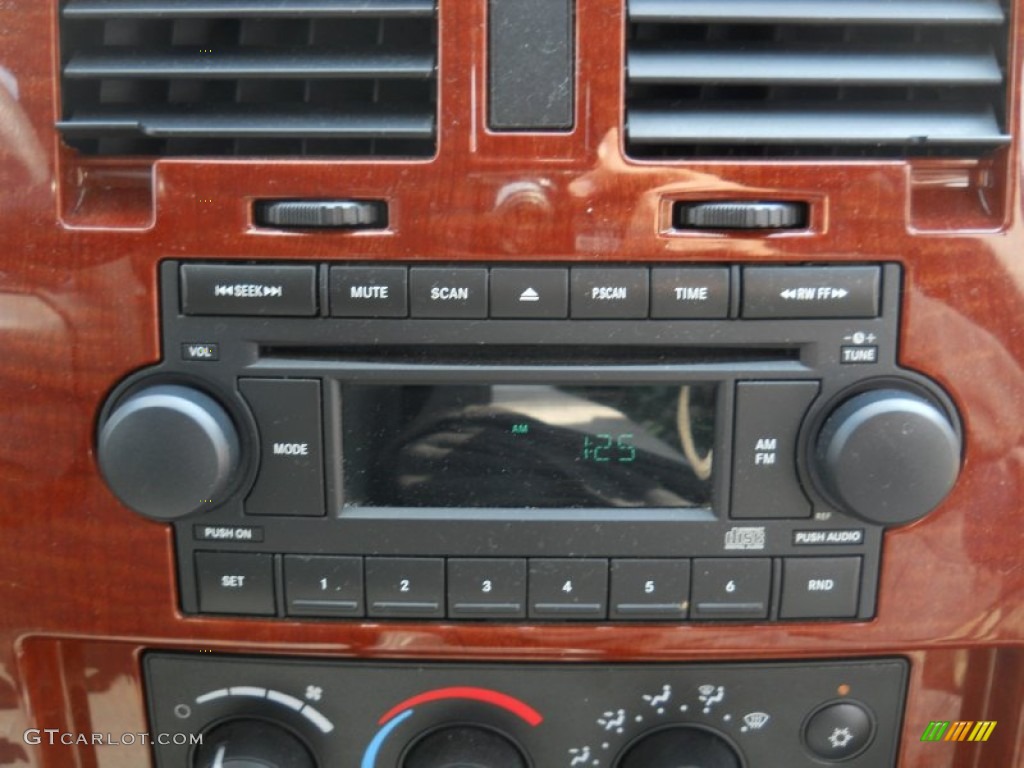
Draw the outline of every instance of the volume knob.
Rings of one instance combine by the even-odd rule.
[[[841,404],[824,422],[815,445],[814,468],[819,484],[836,506],[864,520],[885,525],[901,525],[919,519],[936,507],[950,493],[960,469],[961,441],[946,414],[928,400],[908,392],[895,389],[880,389],[859,394]]]
[[[240,464],[240,447],[238,433],[226,410],[210,396],[198,390],[180,385],[153,385],[136,392],[117,405],[100,428],[97,449],[100,470],[112,492],[128,507],[145,516],[164,521],[172,520],[219,503],[235,481]]]

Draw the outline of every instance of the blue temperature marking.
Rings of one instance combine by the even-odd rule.
[[[369,745],[363,757],[361,764],[361,768],[374,768],[378,753],[383,743],[393,730],[404,721],[412,716],[414,710],[410,709],[398,715],[383,727],[375,736]]]

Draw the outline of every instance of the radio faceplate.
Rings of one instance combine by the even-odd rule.
[[[885,511],[845,506],[815,463],[819,431],[838,405],[864,392],[878,392],[960,433],[950,400],[924,377],[896,366],[901,268],[895,264],[843,266],[550,267],[185,264],[169,260],[161,266],[163,361],[121,383],[100,413],[100,465],[116,491],[119,460],[110,459],[124,412],[139,413],[158,399],[206,435],[220,470],[203,488],[217,488],[182,509],[140,512],[173,521],[183,611],[273,617],[522,620],[693,620],[866,619],[873,616]],[[196,397],[215,399],[235,430],[218,431],[196,405]],[[838,434],[873,428],[874,412],[860,408]],[[133,457],[132,483],[152,466]],[[197,470],[174,477],[177,488],[189,488]]]

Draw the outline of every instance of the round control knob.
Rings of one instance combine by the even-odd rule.
[[[316,768],[316,762],[303,742],[283,727],[270,722],[256,719],[238,719],[218,725],[203,734],[203,743],[196,751],[193,763],[194,768]]]
[[[674,726],[655,731],[644,735],[630,745],[618,763],[616,768],[743,768],[740,759],[732,747],[723,738],[711,731],[693,726]]]
[[[240,448],[237,430],[223,407],[203,392],[182,385],[154,385],[138,391],[117,405],[99,431],[97,451],[101,472],[111,490],[127,506],[145,516],[164,521],[171,520],[219,503],[235,478],[240,462]]]
[[[448,726],[431,732],[412,745],[402,764],[402,768],[528,768],[528,764],[521,751],[509,738],[491,729],[472,725]]]
[[[960,471],[961,440],[944,412],[922,397],[898,389],[881,389],[856,395],[842,404],[826,419],[817,438],[814,460],[815,471],[821,487],[838,507],[867,521],[887,525],[900,525],[919,519],[936,507],[952,489]]]

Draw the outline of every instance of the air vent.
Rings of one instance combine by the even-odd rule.
[[[57,125],[68,144],[86,154],[109,155],[294,156],[430,156],[436,147],[437,15],[435,0],[66,0],[61,13],[63,120]]]
[[[845,156],[978,155],[1010,141],[1005,128],[1007,94],[1005,84],[1009,8],[996,0],[628,0],[627,153],[637,157],[744,156]]]

